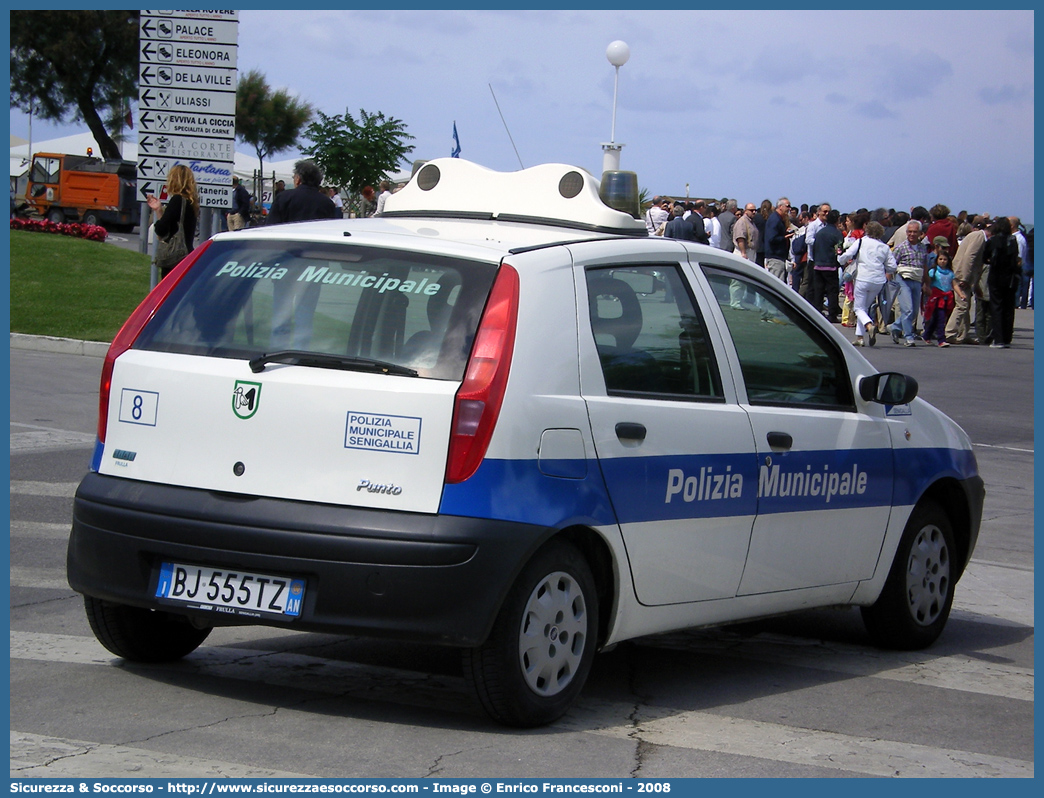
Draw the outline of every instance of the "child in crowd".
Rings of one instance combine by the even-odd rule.
[[[951,268],[949,254],[945,249],[937,249],[934,266],[927,271],[927,278],[930,283],[930,294],[926,302],[924,314],[924,331],[923,340],[927,343],[931,343],[931,335],[935,331],[938,347],[948,347],[949,343],[945,341],[945,325],[954,307],[954,296],[953,287],[954,273]]]
[[[864,235],[864,226],[870,214],[850,214],[844,220],[845,238],[843,242],[838,248],[838,256],[842,253],[856,240]],[[856,327],[856,319],[854,305],[854,278],[847,280],[842,279],[841,292],[843,296],[841,312],[841,323],[843,327]]]

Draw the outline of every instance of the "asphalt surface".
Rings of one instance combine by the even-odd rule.
[[[1033,443],[1033,311],[1019,311],[1013,349],[898,347],[886,338],[862,352],[879,368],[916,376],[922,396],[955,418],[971,436],[987,491],[982,531],[972,564],[957,588],[953,615],[941,639],[925,652],[883,652],[870,647],[856,610],[823,610],[711,630],[681,632],[629,642],[599,657],[581,699],[565,718],[549,727],[520,733],[488,722],[465,685],[457,652],[433,647],[269,629],[217,629],[199,650],[175,665],[141,666],[118,661],[96,643],[85,619],[81,601],[65,584],[64,562],[73,491],[87,468],[93,446],[102,345],[11,337],[11,777],[229,777],[270,776],[452,778],[598,777],[627,778],[705,777],[1032,776],[1034,768]]]

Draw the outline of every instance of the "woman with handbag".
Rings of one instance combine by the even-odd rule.
[[[897,264],[891,251],[884,242],[885,236],[883,227],[878,221],[866,222],[864,235],[852,242],[838,258],[840,265],[855,262],[854,291],[854,309],[856,317],[856,334],[854,345],[864,346],[864,332],[869,346],[875,345],[877,327],[868,312],[869,305],[878,297],[885,285],[897,271]]]
[[[153,195],[148,195],[147,202],[151,210],[159,216],[154,226],[157,237],[156,262],[162,279],[192,250],[199,212],[199,202],[196,184],[193,173],[187,166],[179,164],[172,167],[168,173],[166,182],[168,198],[166,207]]]

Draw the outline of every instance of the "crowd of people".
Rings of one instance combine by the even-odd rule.
[[[658,195],[644,214],[648,234],[695,241],[735,253],[757,264],[805,298],[832,323],[854,328],[856,346],[874,346],[879,332],[890,335],[894,343],[912,347],[920,342],[946,348],[952,344],[987,344],[994,348],[1008,348],[1012,341],[1016,308],[1033,308],[1033,229],[1026,230],[1018,217],[950,212],[945,204],[913,207],[909,212],[881,208],[841,214],[828,203],[794,206],[787,197],[744,205],[742,211],[734,199],[681,201]],[[341,218],[344,212],[338,190],[322,185],[322,171],[310,160],[296,162],[292,190],[277,186],[266,224],[317,218]],[[156,233],[164,238],[181,233],[191,251],[200,206],[194,178],[188,167],[175,166],[168,175],[168,204],[148,196],[149,207],[157,214]],[[233,207],[225,218],[232,231],[250,225],[251,198],[244,185],[234,178]],[[381,216],[393,186],[382,180],[379,193],[368,186],[362,191],[363,215]]]
[[[775,202],[746,203],[741,211],[736,200],[679,200],[657,195],[643,216],[649,234],[695,241],[735,253],[757,264],[792,288],[824,314],[831,323],[854,328],[856,346],[874,346],[879,332],[890,336],[894,343],[911,347],[921,343],[944,347],[954,344],[987,344],[994,348],[1010,347],[1016,308],[1033,308],[1033,229],[1026,230],[1018,217],[960,212],[954,216],[945,204],[914,207],[908,212],[882,208],[841,213],[828,204],[794,206],[785,196]]]

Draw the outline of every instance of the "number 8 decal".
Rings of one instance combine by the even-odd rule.
[[[119,421],[125,423],[148,426],[155,426],[157,421],[159,394],[155,392],[128,388],[124,388],[121,393],[119,416]]]

